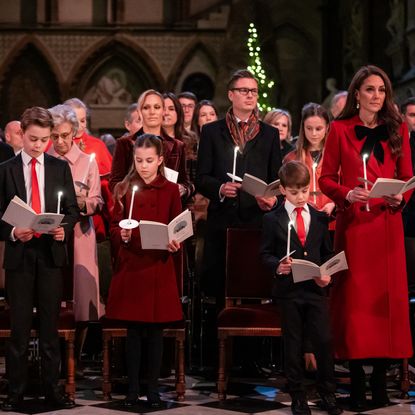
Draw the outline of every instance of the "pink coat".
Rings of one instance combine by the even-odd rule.
[[[336,357],[342,359],[385,358],[404,358],[412,355],[404,239],[401,212],[390,208],[383,198],[370,199],[370,213],[362,203],[347,204],[346,197],[349,191],[360,184],[357,177],[363,177],[363,163],[360,153],[365,140],[360,141],[356,138],[354,127],[363,122],[356,116],[350,119],[333,121],[326,144],[321,175],[319,183],[321,190],[338,205],[335,238],[335,251],[345,251],[349,267],[348,271],[334,276],[334,283],[331,293],[331,311],[335,353]],[[371,152],[367,164],[367,178],[374,183],[377,178],[395,178],[406,180],[412,176],[411,157],[407,127],[402,124],[399,133],[402,138],[402,157],[394,157],[386,141],[381,142],[384,152],[384,164],[379,163]]]
[[[63,156],[58,155],[52,146],[49,150],[48,153],[56,157],[66,160],[70,167],[74,182],[83,180],[87,171],[87,183],[90,187],[86,201],[86,208],[85,212],[81,212],[81,219],[76,225],[74,230],[74,309],[76,321],[84,321],[97,320],[105,313],[104,306],[100,300],[98,262],[96,244],[96,238],[92,215],[101,210],[103,203],[100,187],[100,178],[96,161],[90,162],[90,156],[80,150],[78,146],[73,144],[70,150]],[[77,194],[80,190],[79,186],[74,184]]]

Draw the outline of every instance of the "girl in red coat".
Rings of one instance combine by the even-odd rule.
[[[410,357],[412,353],[409,317],[404,241],[401,212],[404,202],[402,195],[385,195],[381,198],[369,199],[368,192],[358,177],[364,177],[363,155],[367,155],[367,179],[373,183],[378,178],[395,178],[407,181],[412,175],[411,159],[407,129],[394,106],[390,80],[382,70],[374,66],[365,66],[358,70],[349,87],[345,108],[337,120],[333,121],[326,144],[320,181],[321,190],[337,204],[335,246],[337,251],[345,250],[350,270],[335,277],[331,295],[334,346],[337,359],[350,359],[351,383],[351,401],[353,409],[359,412],[366,409],[365,384],[365,374],[362,367],[363,359],[369,359],[374,369],[370,380],[373,404],[379,406],[387,406],[389,401],[386,389],[387,358],[397,359]]]
[[[114,190],[115,202],[111,227],[111,242],[116,253],[115,271],[111,283],[106,311],[108,318],[127,321],[127,354],[129,387],[128,394],[124,402],[126,406],[133,406],[139,399],[139,371],[142,338],[146,336],[148,343],[148,385],[147,400],[152,407],[159,407],[161,403],[158,391],[158,381],[162,356],[163,330],[165,323],[181,320],[182,315],[172,254],[180,250],[180,244],[172,239],[167,250],[142,250],[139,229],[128,230],[119,228],[119,221],[127,217],[131,203],[132,187],[137,184],[139,189],[135,194],[132,214],[132,218],[168,223],[182,211],[178,185],[166,180],[160,172],[163,165],[162,142],[157,136],[145,134],[137,138],[133,148],[134,154],[134,164],[124,180],[116,185]]]

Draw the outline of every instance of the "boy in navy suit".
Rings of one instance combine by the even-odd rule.
[[[333,253],[328,228],[328,216],[316,210],[308,204],[310,177],[307,167],[299,161],[292,161],[283,165],[279,172],[281,184],[280,189],[286,201],[275,210],[263,216],[263,236],[261,252],[264,263],[270,268],[275,279],[273,295],[281,305],[284,352],[284,366],[292,402],[291,408],[294,415],[304,415],[311,414],[307,401],[303,378],[303,339],[305,331],[310,336],[317,361],[317,388],[322,400],[322,407],[331,415],[337,415],[343,412],[337,405],[335,395],[334,364],[332,355],[329,316],[326,287],[331,281],[330,276],[317,277],[309,281],[294,283],[291,271],[291,257],[283,259],[286,253],[289,220],[293,221],[290,244],[293,258],[305,259],[320,265],[331,257]]]
[[[41,359],[41,373],[47,403],[56,408],[70,408],[74,406],[74,402],[61,394],[58,389],[60,362],[60,347],[58,333],[58,320],[62,294],[63,278],[62,268],[67,265],[67,242],[78,219],[79,213],[71,172],[67,163],[44,153],[48,144],[53,124],[52,116],[45,108],[33,107],[25,111],[21,120],[23,135],[23,150],[16,156],[0,165],[0,218],[15,195],[30,205],[37,213],[56,212],[59,191],[63,192],[61,203],[61,211],[64,215],[62,226],[57,227],[48,234],[37,234],[31,229],[12,226],[0,220],[0,239],[6,241],[4,260],[7,300],[10,307],[10,317],[11,335],[8,351],[9,394],[2,406],[3,411],[16,411],[21,403],[27,380],[27,351],[35,304],[39,321],[39,340]]]

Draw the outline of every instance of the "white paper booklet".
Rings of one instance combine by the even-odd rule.
[[[406,182],[401,180],[386,178],[378,178],[373,185],[370,191],[369,196],[371,198],[378,198],[387,195],[402,194],[411,189],[415,188],[415,176]]]
[[[312,278],[327,275],[331,275],[340,271],[348,269],[348,266],[344,251],[342,251],[336,255],[322,265],[320,266],[312,262],[306,260],[298,259],[293,259],[291,265],[293,277],[294,282],[296,283],[312,279]]]
[[[64,214],[50,213],[45,213],[37,214],[31,207],[18,197],[16,195],[10,202],[5,212],[2,217],[2,220],[15,227],[24,228],[29,228],[39,233],[46,233],[58,227],[64,218]]]
[[[177,242],[181,242],[193,235],[193,227],[191,213],[187,208],[186,210],[176,217],[167,225],[162,223],[151,221],[141,220],[139,224],[141,239],[141,244],[143,249],[159,249],[166,250],[168,243],[172,240],[176,240]]]
[[[276,196],[280,194],[279,186],[281,181],[278,179],[273,182],[269,184],[258,178],[252,175],[245,173],[243,178],[242,185],[242,190],[254,196],[265,197],[269,197]]]
[[[179,172],[174,170],[167,167],[164,167],[164,175],[166,179],[174,183],[177,183]]]

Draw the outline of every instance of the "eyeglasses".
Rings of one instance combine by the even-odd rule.
[[[70,132],[66,132],[59,134],[53,133],[51,134],[51,138],[52,140],[56,140],[60,138],[59,137],[65,140],[70,136],[72,136],[73,132],[72,131]]]
[[[258,96],[258,89],[256,88],[251,89],[247,88],[234,88],[230,89],[233,91],[238,91],[241,95],[246,96],[250,93],[255,97]]]
[[[183,109],[184,110],[189,109],[191,110],[195,108],[195,104],[181,104],[181,105]]]

